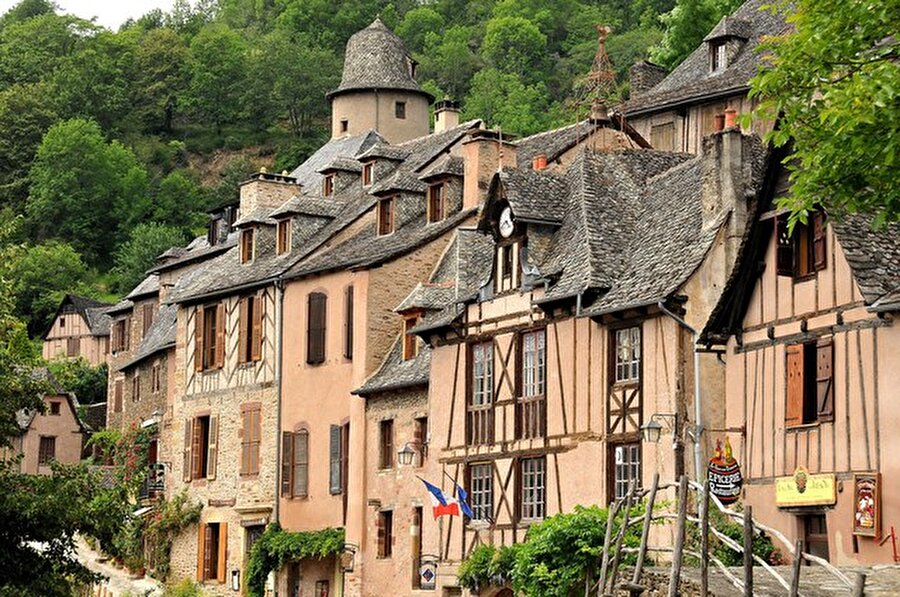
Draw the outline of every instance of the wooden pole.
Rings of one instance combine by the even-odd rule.
[[[752,506],[747,505],[744,514],[743,540],[744,585],[744,595],[747,597],[752,597],[753,593],[753,560],[752,553],[753,535]]]
[[[708,585],[709,563],[708,557],[709,549],[709,481],[707,478],[703,484],[699,503],[700,527],[700,597],[708,597]]]
[[[641,541],[633,574],[632,579],[632,584],[635,585],[639,584],[648,544],[650,528],[652,523],[654,502],[659,482],[659,474],[655,472],[648,497],[644,519]]]
[[[604,542],[602,563],[599,581],[599,589],[598,594],[603,596],[605,589],[607,572],[609,561],[609,549],[611,544],[612,534],[612,526],[619,507],[619,501],[613,501],[608,509],[607,525]]]
[[[685,474],[680,477],[678,494],[679,506],[673,555],[672,572],[668,589],[668,597],[677,597],[679,594],[680,576],[683,558],[685,535],[685,531],[687,512],[687,496],[688,480]]]
[[[853,597],[864,597],[866,580],[866,574],[861,572],[857,574],[852,593]]]
[[[635,483],[632,479],[629,484],[628,492],[626,495],[623,513],[623,519],[618,532],[615,545],[610,577],[609,589],[609,593],[616,594],[616,588],[622,543],[628,526],[629,517],[635,490]]]
[[[798,539],[795,544],[794,557],[792,564],[792,576],[789,597],[798,597],[802,560],[802,548],[803,544],[802,540]]]

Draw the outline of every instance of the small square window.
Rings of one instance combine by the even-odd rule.
[[[406,119],[406,102],[401,102],[397,101],[399,102],[395,102],[395,115],[397,119]]]
[[[60,415],[60,402],[55,401],[50,403],[50,414],[54,416],[56,416]]]
[[[342,133],[344,133],[348,132],[349,127],[349,123],[347,119],[342,119],[340,122],[340,129]]]
[[[64,329],[66,321],[65,317],[60,317],[60,327]]]

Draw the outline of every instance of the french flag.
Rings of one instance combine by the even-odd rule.
[[[459,503],[454,498],[449,498],[437,487],[429,483],[423,479],[421,479],[429,493],[430,493],[433,507],[433,515],[435,519],[442,515],[459,516],[460,512]]]

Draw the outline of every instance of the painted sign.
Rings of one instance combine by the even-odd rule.
[[[724,450],[720,440],[717,440],[715,454],[708,462],[708,477],[710,493],[718,498],[721,503],[726,505],[736,502],[740,496],[742,485],[742,475],[739,464],[733,456],[730,440],[726,437]]]
[[[780,507],[792,507],[822,505],[832,505],[836,503],[836,479],[834,474],[810,474],[805,467],[800,466],[795,469],[793,476],[776,478],[775,483],[776,505]]]
[[[880,473],[860,473],[854,474],[854,510],[853,533],[860,536],[879,537],[880,533],[881,514],[880,485]]]
[[[423,557],[420,561],[419,576],[419,588],[425,590],[432,590],[436,588],[437,562],[433,559]]]

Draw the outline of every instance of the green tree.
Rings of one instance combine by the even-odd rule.
[[[397,28],[397,33],[404,41],[409,52],[421,52],[425,47],[426,35],[430,33],[439,33],[443,31],[445,24],[444,17],[430,6],[419,6],[406,13]]]
[[[11,262],[11,271],[14,281],[12,285],[16,316],[27,323],[29,333],[33,336],[41,334],[46,329],[60,302],[66,293],[86,294],[87,288],[88,271],[79,254],[70,245],[51,240],[43,244],[22,248]]]
[[[166,28],[158,28],[150,31],[141,39],[135,54],[135,77],[134,81],[135,115],[140,121],[144,129],[153,132],[160,131],[167,132],[171,131],[176,113],[183,101],[189,82],[189,55],[188,48],[174,30]]]
[[[665,31],[660,44],[653,49],[651,55],[654,62],[671,70],[679,64],[700,45],[703,39],[712,29],[722,17],[730,13],[741,4],[742,0],[677,0],[673,9],[660,17],[665,27]]]
[[[508,132],[523,135],[535,133],[545,128],[550,118],[546,87],[541,83],[526,86],[516,74],[502,73],[495,69],[486,69],[479,72],[473,77],[471,90],[465,101],[464,113],[467,118],[483,117],[491,126],[498,126]]]
[[[247,45],[238,33],[223,25],[212,24],[204,27],[191,42],[190,49],[191,58],[190,63],[191,78],[189,101],[198,117],[215,126],[216,132],[220,132],[223,124],[237,122],[241,116],[245,91],[249,83],[247,76]]]
[[[756,116],[771,119],[778,117],[778,128],[766,137],[777,146],[791,144],[793,151],[787,163],[793,182],[792,192],[781,204],[791,209],[793,221],[805,221],[810,211],[822,205],[834,217],[849,212],[869,212],[875,214],[877,225],[900,220],[900,169],[896,163],[900,152],[900,42],[896,35],[898,7],[896,0],[871,0],[867,2],[844,2],[837,0],[797,0],[788,19],[795,29],[788,35],[768,40],[762,49],[772,56],[760,74],[751,81],[751,96],[762,101]],[[791,10],[788,4],[779,2],[780,10]]]
[[[96,122],[80,119],[59,122],[49,129],[40,145],[30,173],[31,185],[27,208],[30,227],[35,239],[57,238],[68,242],[83,255],[89,265],[108,265],[115,245],[147,211],[147,173],[130,150],[117,141],[107,143]]]
[[[161,181],[154,200],[150,219],[155,222],[162,223],[180,230],[185,234],[189,234],[194,229],[203,225],[208,207],[208,193],[197,181],[191,170],[173,170]]]
[[[425,34],[425,50],[419,57],[421,64],[421,79],[434,79],[438,86],[446,92],[449,97],[458,99],[465,97],[471,84],[472,77],[480,67],[480,60],[472,49],[475,32],[473,28],[459,25],[455,25],[442,32],[430,32]]]
[[[0,205],[9,206],[19,214],[24,208],[28,192],[28,175],[38,147],[45,133],[56,120],[56,115],[50,105],[46,86],[42,84],[16,84],[0,92],[0,129],[3,133],[0,137]]]
[[[56,381],[67,391],[75,394],[80,404],[92,404],[104,402],[107,398],[108,366],[104,363],[94,367],[81,356],[76,359],[63,359],[49,362],[47,366]]]
[[[98,28],[89,22],[75,17],[65,16],[50,13],[33,17],[21,22],[12,23],[0,30],[0,87],[16,83],[37,83],[54,71],[63,63],[68,55],[81,43],[82,38],[93,33]]]
[[[504,73],[514,74],[527,79],[533,78],[536,71],[540,71],[541,64],[546,54],[547,38],[534,23],[523,17],[506,16],[494,18],[487,22],[482,48],[482,53],[487,63]]]
[[[128,241],[119,246],[115,254],[115,265],[112,271],[115,279],[117,289],[124,293],[135,287],[146,275],[146,271],[154,265],[157,257],[162,253],[170,248],[183,245],[185,240],[183,232],[177,228],[154,223],[138,224],[132,231]]]
[[[22,0],[10,9],[0,17],[0,29],[10,24],[22,22],[36,16],[53,13],[56,7],[55,3],[48,0]]]

